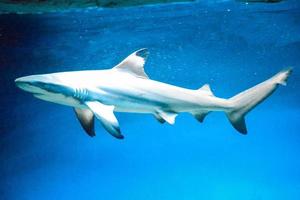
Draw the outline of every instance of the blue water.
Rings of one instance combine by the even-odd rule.
[[[174,200],[178,199],[197,200],[201,199],[210,200],[291,200],[300,199],[300,89],[300,3],[296,0],[288,0],[278,4],[252,4],[220,3],[214,4],[192,3],[113,9],[95,9],[58,13],[18,15],[10,14],[0,15],[0,200],[19,199],[94,199],[151,200],[155,199]],[[132,52],[145,46],[151,51],[144,70],[153,79],[183,87],[195,89],[206,83],[210,84],[215,96],[228,98],[270,77],[283,68],[293,65],[294,71],[286,87],[280,87],[273,95],[247,115],[248,136],[241,135],[232,127],[223,113],[210,113],[204,123],[200,124],[189,114],[178,115],[174,126],[159,123],[150,115],[116,113],[126,139],[118,140],[106,133],[98,121],[96,126],[97,136],[93,138],[88,137],[81,128],[71,108],[39,100],[15,87],[14,79],[21,76],[62,71],[111,68]]]

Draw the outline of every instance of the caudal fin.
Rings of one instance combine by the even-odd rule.
[[[249,89],[244,91],[229,99],[231,106],[232,104],[232,109],[228,110],[226,113],[230,122],[236,130],[243,134],[247,134],[247,130],[245,120],[244,118],[247,113],[253,109],[253,108],[264,100],[274,92],[279,84],[282,85],[286,85],[287,78],[292,73],[292,68],[288,68],[281,71],[269,79]]]

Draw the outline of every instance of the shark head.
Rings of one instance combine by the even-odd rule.
[[[31,93],[36,97],[43,100],[66,105],[70,104],[70,100],[74,101],[75,99],[73,97],[75,93],[75,89],[69,84],[62,82],[58,77],[53,74],[45,74],[43,75],[34,75],[22,77],[16,79],[15,82],[17,86],[18,87],[23,90]]]

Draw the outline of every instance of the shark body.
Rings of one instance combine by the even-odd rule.
[[[174,125],[176,116],[180,113],[185,112],[191,113],[198,121],[202,122],[207,114],[212,111],[222,111],[226,113],[231,123],[240,133],[245,134],[247,133],[244,117],[247,113],[271,94],[276,89],[279,84],[285,85],[287,78],[291,72],[291,69],[286,69],[281,71],[271,78],[229,99],[225,99],[214,96],[208,84],[206,84],[197,90],[187,89],[167,84],[149,79],[144,70],[144,65],[148,55],[147,49],[142,49],[133,53],[113,68],[108,70],[98,70],[66,72],[38,75],[34,75],[22,77],[15,80],[17,86],[22,89],[31,93],[36,97],[43,100],[73,107],[78,118],[82,126],[89,136],[95,136],[94,123],[94,117],[98,118],[105,129],[113,136],[120,139],[124,138],[120,130],[118,121],[113,112],[152,113],[157,120],[162,123],[167,122]]]

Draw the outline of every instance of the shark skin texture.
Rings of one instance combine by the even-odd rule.
[[[94,123],[94,118],[97,118],[101,123],[106,131],[116,138],[123,139],[118,121],[113,112],[148,113],[153,114],[156,119],[161,123],[165,123],[174,124],[176,117],[179,113],[186,112],[191,113],[199,122],[203,122],[208,113],[214,111],[220,111],[225,112],[230,122],[237,131],[243,134],[247,134],[247,130],[245,120],[245,115],[274,92],[279,85],[286,85],[287,78],[292,73],[292,68],[284,69],[265,81],[228,99],[216,97],[212,92],[208,84],[207,84],[196,90],[183,88],[152,80],[148,76],[144,70],[144,65],[149,54],[147,49],[141,49],[134,52],[113,68],[108,70],[98,70],[76,71],[27,76],[15,79],[16,86],[25,91],[32,93],[34,97],[47,101],[73,107],[79,121],[86,133],[91,137],[95,136]]]

